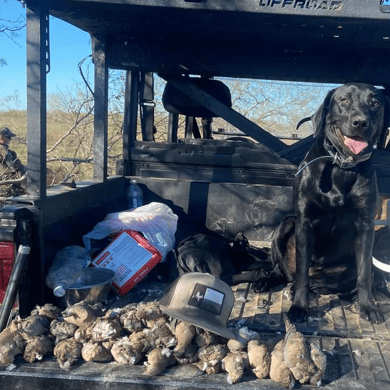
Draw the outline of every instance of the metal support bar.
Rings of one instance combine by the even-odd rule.
[[[141,115],[142,137],[143,141],[154,141],[154,108],[155,104],[154,99],[154,80],[153,73],[148,72],[144,74],[142,71],[141,75],[140,96]]]
[[[20,280],[21,275],[25,265],[27,259],[31,249],[31,230],[30,221],[19,221],[22,227],[21,244],[18,249],[17,256],[15,260],[9,281],[7,287],[3,303],[2,303],[0,311],[0,332],[4,330],[7,325],[11,312],[13,306],[15,302]]]
[[[42,198],[46,197],[46,71],[49,42],[48,41],[49,19],[47,10],[40,6],[31,8],[27,6],[26,14],[27,36],[26,34],[27,58],[27,160],[28,165],[27,186],[27,194],[34,198]]]
[[[262,128],[236,111],[228,107],[193,83],[188,78],[182,77],[171,77],[167,75],[159,75],[173,86],[216,114],[218,116],[224,119],[231,124],[256,140],[267,148],[274,152],[278,152],[286,148],[288,146]]]
[[[178,139],[178,124],[179,116],[178,114],[170,113],[169,112],[168,132],[168,142],[176,143]]]
[[[185,127],[185,138],[201,138],[201,136],[197,123],[196,118],[192,116],[186,116]]]
[[[207,139],[211,139],[212,137],[212,126],[213,118],[202,118],[202,126],[203,138]]]
[[[139,78],[140,76],[138,71],[127,71],[126,74],[125,97],[123,131],[123,150],[124,168],[123,175],[131,175],[131,150],[135,145],[137,130],[138,99],[139,85]]]
[[[95,67],[94,90],[94,95],[95,99],[94,106],[94,179],[105,181],[107,178],[108,144],[108,69],[106,61],[105,44],[104,40],[93,37],[92,43],[93,47],[93,59]]]
[[[6,328],[11,312],[13,306],[15,302],[21,274],[24,267],[25,262],[28,256],[31,248],[20,245],[18,252],[12,271],[7,288],[2,306],[1,305],[0,320],[0,332]]]

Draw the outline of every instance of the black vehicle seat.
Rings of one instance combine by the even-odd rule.
[[[212,129],[211,128],[212,118],[217,117],[217,115],[190,97],[173,86],[168,82],[165,87],[162,98],[162,100],[165,110],[172,114],[174,114],[177,119],[179,114],[186,116],[186,125],[185,138],[193,137],[196,138],[201,138],[198,126],[197,125],[196,118],[202,118],[203,138],[211,139]],[[206,78],[190,77],[192,83],[199,87],[212,96],[230,108],[232,105],[231,96],[229,87],[220,81]]]

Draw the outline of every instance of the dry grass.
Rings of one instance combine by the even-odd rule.
[[[75,159],[85,161],[93,157],[93,114],[81,120],[77,114],[73,114],[60,112],[48,112],[47,117],[47,145],[48,186],[62,181],[68,178],[72,178],[77,181],[91,178],[93,173],[93,163],[80,163],[69,161],[61,161],[61,159]],[[10,148],[16,152],[23,164],[27,164],[27,124],[26,111],[14,111],[0,112],[0,127],[7,126],[10,130],[16,134],[17,138],[13,139],[11,143]],[[123,121],[121,116],[116,115],[109,118],[109,175],[115,175],[115,160],[122,158],[122,136],[120,127]]]
[[[47,149],[48,185],[52,185],[67,179],[72,178],[77,181],[91,179],[93,174],[93,163],[79,163],[59,161],[64,158],[82,160],[87,160],[93,157],[93,114],[80,121],[80,115],[55,111],[47,113]],[[27,124],[26,111],[0,111],[0,127],[6,126],[18,136],[13,139],[10,146],[18,155],[23,164],[27,164]],[[109,175],[115,175],[115,164],[117,160],[122,158],[123,148],[122,133],[121,128],[123,121],[122,115],[112,113],[109,117],[108,153],[109,157]],[[157,109],[155,122],[157,130],[155,136],[156,142],[167,142],[168,114]],[[178,133],[179,138],[184,138],[184,117],[180,117]],[[213,124],[214,129],[219,127],[221,119],[217,118]],[[201,121],[198,119],[198,125],[201,131]],[[139,129],[137,139],[141,138]]]
[[[93,113],[77,112],[65,112],[58,110],[47,112],[47,165],[48,169],[47,182],[49,186],[60,182],[73,180],[77,181],[91,179],[93,175],[93,164],[91,160],[93,156]],[[26,111],[9,110],[11,111],[0,111],[0,127],[5,126],[9,127],[17,136],[11,143],[10,148],[15,151],[23,164],[27,164],[27,147],[26,134],[27,124]],[[108,120],[109,124],[108,151],[108,175],[115,175],[116,161],[122,158],[123,148],[123,140],[121,128],[124,117],[120,114],[110,114]],[[155,138],[157,142],[167,142],[168,115],[162,106],[162,102],[158,101],[155,110],[155,124],[157,131]],[[220,118],[215,118],[212,125],[214,129],[222,128],[229,131],[237,132],[236,128],[231,128],[227,122]],[[178,134],[179,138],[184,138],[184,117],[180,115]],[[200,132],[202,126],[199,117],[197,120]],[[214,135],[214,139],[225,138],[224,136]],[[141,139],[139,129],[137,138]],[[72,161],[64,161],[65,158]]]

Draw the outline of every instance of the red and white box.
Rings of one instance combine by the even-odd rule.
[[[110,269],[115,272],[115,278],[112,285],[115,292],[122,296],[132,289],[140,281],[161,261],[162,257],[161,253],[154,247],[139,233],[133,230],[126,230],[118,234],[112,243],[106,247],[92,262],[91,265],[97,267]]]

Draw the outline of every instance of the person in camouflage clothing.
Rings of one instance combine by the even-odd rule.
[[[17,180],[26,176],[27,169],[21,162],[14,151],[9,149],[10,142],[15,135],[8,127],[2,127],[0,130],[0,160],[1,164],[0,169],[0,182],[7,182],[11,180]],[[24,180],[18,183],[12,183],[0,186],[0,196],[4,197],[15,196],[23,194],[26,192],[26,181]]]

